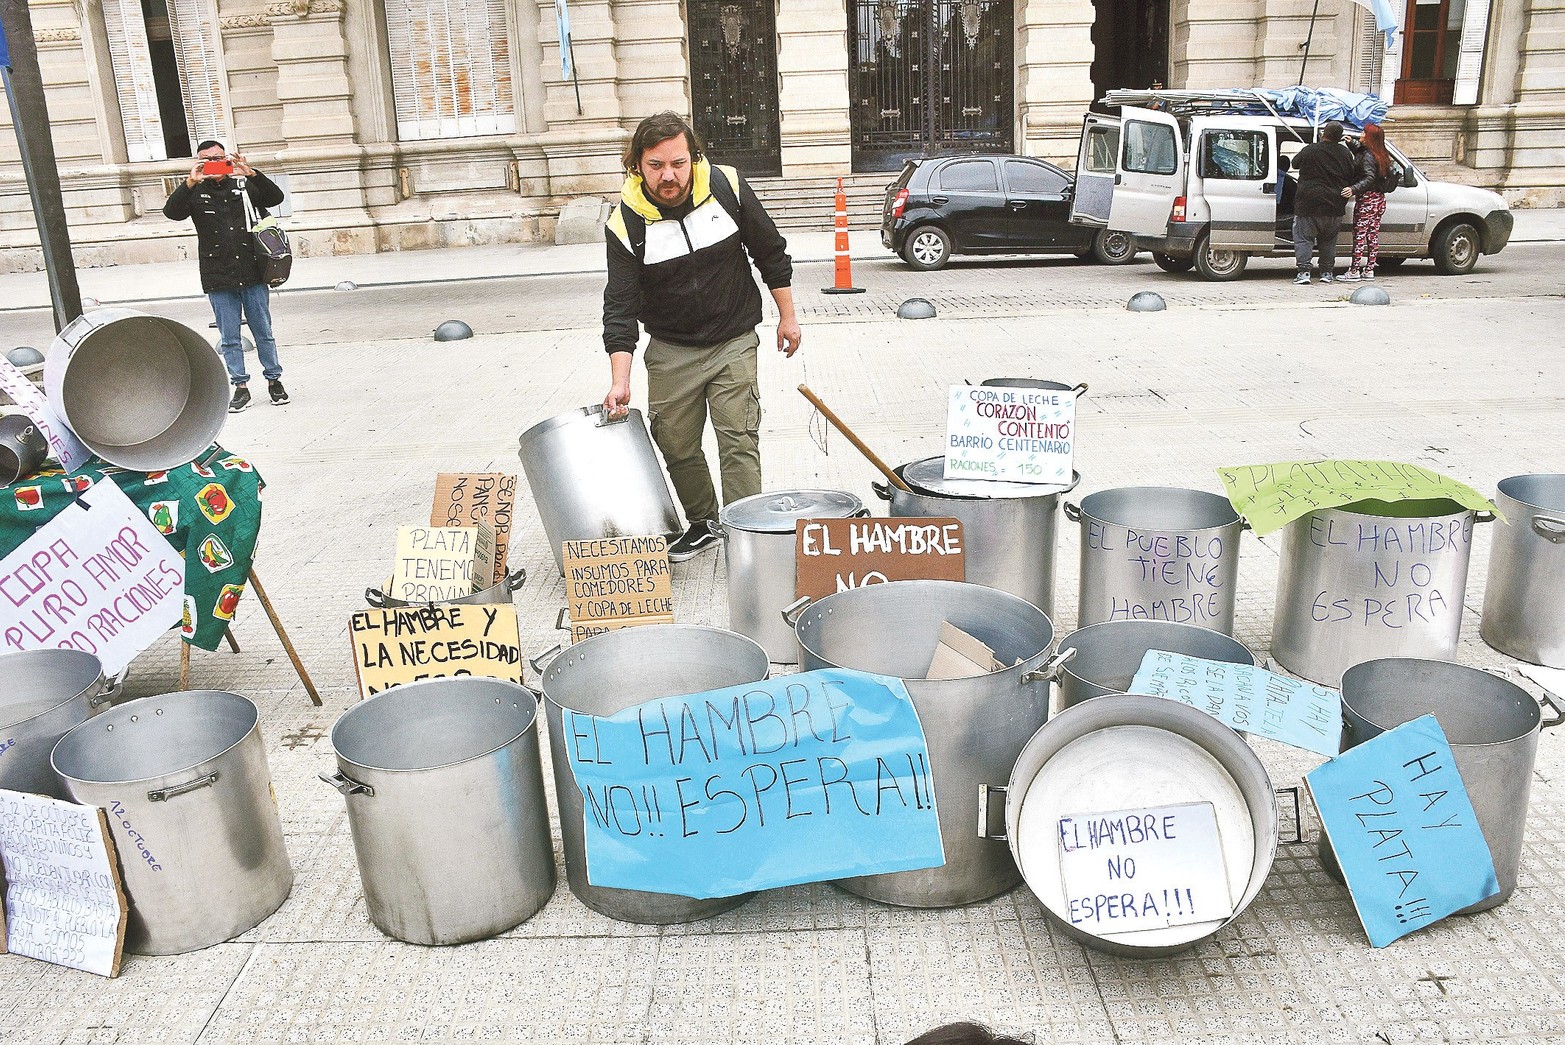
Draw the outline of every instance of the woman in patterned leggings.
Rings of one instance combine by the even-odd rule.
[[[1364,128],[1358,160],[1360,179],[1342,191],[1345,197],[1354,199],[1354,246],[1349,270],[1339,279],[1348,282],[1374,279],[1381,223],[1386,207],[1386,192],[1392,187],[1393,163],[1384,143],[1383,132],[1378,124],[1367,124]]]

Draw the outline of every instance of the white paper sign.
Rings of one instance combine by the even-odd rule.
[[[1070,923],[1096,935],[1105,936],[1229,918],[1234,910],[1212,803],[1202,802],[1140,809],[1065,815],[1058,822],[1061,867]]]
[[[980,479],[1068,486],[1072,471],[1076,392],[1007,386],[959,386],[950,387],[944,475],[948,479]]]
[[[115,675],[183,617],[184,563],[150,521],[111,480],[99,481],[0,563],[0,653],[45,648],[72,648],[97,655],[108,675]]]
[[[114,869],[114,852],[102,809],[10,790],[0,790],[0,861],[4,864],[6,940],[10,952],[106,976],[117,975],[127,911],[126,900]]]
[[[48,441],[50,448],[49,453],[67,473],[74,471],[92,457],[91,453],[53,408],[45,397],[22,372],[4,357],[0,357],[0,387],[33,422]]]

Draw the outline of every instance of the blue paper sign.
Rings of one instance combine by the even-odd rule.
[[[1307,784],[1361,920],[1373,946],[1381,947],[1500,891],[1491,855],[1442,729],[1432,715],[1425,715],[1365,742],[1307,774]]]
[[[588,881],[594,885],[712,898],[814,881],[942,866],[944,858],[925,737],[915,709],[901,679],[830,668],[725,689],[648,701],[607,718],[564,712],[563,723],[570,766],[583,797]]]
[[[1342,721],[1340,692],[1280,675],[1254,666],[1208,660],[1160,650],[1148,650],[1131,684],[1130,692],[1167,697],[1196,708],[1235,728],[1330,757],[1340,750]]]
[[[0,24],[0,67],[10,68],[10,59],[7,41],[3,24]]]

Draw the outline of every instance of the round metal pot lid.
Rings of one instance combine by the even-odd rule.
[[[863,511],[863,501],[856,496],[842,491],[814,489],[767,492],[741,499],[726,506],[721,513],[722,526],[767,533],[794,533],[797,520],[816,518],[846,518]]]
[[[906,483],[916,492],[937,496],[979,499],[1021,498],[1056,495],[1073,490],[1080,480],[1079,473],[1073,473],[1071,483],[1067,485],[1053,485],[1007,482],[979,479],[949,479],[944,477],[945,458],[941,455],[912,462],[898,470]]]

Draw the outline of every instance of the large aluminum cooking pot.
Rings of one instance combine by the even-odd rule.
[[[956,517],[963,525],[966,580],[1014,594],[1052,616],[1059,499],[1079,484],[1080,474],[1074,472],[1069,486],[1051,486],[983,480],[943,479],[944,458],[936,456],[905,464],[895,471],[910,488],[907,492],[885,484],[871,483],[876,495],[889,503],[891,517]]]
[[[1048,918],[1067,935],[1099,951],[1134,957],[1159,957],[1183,951],[1208,938],[1239,917],[1261,891],[1273,863],[1279,835],[1279,817],[1271,781],[1261,761],[1232,729],[1197,709],[1156,696],[1115,694],[1103,696],[1053,719],[1033,736],[1019,755],[1005,791],[1004,833],[985,836],[1006,839],[1029,887],[1039,897]],[[1061,868],[1060,818],[1199,802],[1213,803],[1234,912],[1227,918],[1127,933],[1093,932],[1089,921],[1072,924]],[[987,820],[987,793],[981,815]]]
[[[1499,651],[1527,662],[1565,668],[1565,473],[1516,475],[1499,481],[1496,502],[1506,520],[1494,528],[1480,632],[1484,641]]]
[[[630,409],[622,418],[605,418],[601,404],[565,412],[535,424],[520,436],[519,456],[556,563],[563,573],[563,541],[673,533],[681,529],[674,504],[640,410]]]
[[[70,730],[53,750],[52,763],[72,801],[104,808],[118,849],[124,887],[130,905],[124,948],[138,954],[175,954],[211,946],[243,934],[276,910],[287,897],[293,880],[271,786],[256,706],[241,695],[216,691],[192,691],[142,698],[109,710]]]
[[[754,495],[726,505],[721,514],[720,533],[724,542],[730,628],[759,642],[773,663],[793,664],[798,662],[797,642],[792,628],[779,613],[795,599],[797,583],[796,558],[796,523],[801,519],[862,517],[870,514],[859,498],[851,494],[832,490],[794,490]]]
[[[1456,913],[1470,914],[1502,905],[1516,888],[1537,745],[1541,729],[1565,722],[1565,711],[1546,693],[1544,698],[1554,715],[1543,722],[1539,704],[1522,687],[1488,672],[1451,663],[1407,658],[1390,658],[1366,662],[1347,669],[1342,678],[1344,752],[1388,730],[1426,714],[1433,714],[1446,737],[1492,857],[1500,892]],[[1324,832],[1319,842],[1323,865],[1340,880],[1340,869]]]
[[[1254,666],[1257,658],[1245,645],[1227,635],[1206,628],[1160,621],[1120,621],[1093,624],[1071,633],[1060,642],[1057,655],[1043,669],[1059,685],[1062,710],[1103,695],[1127,692],[1148,650],[1162,650],[1210,660]]]
[[[0,487],[7,486],[34,474],[48,457],[50,445],[31,418],[23,413],[0,414]]]
[[[85,446],[104,460],[126,469],[145,472],[167,470],[196,458],[216,440],[226,419],[230,388],[224,360],[199,332],[172,320],[118,307],[96,309],[75,319],[57,335],[45,359],[44,384],[50,403]]]
[[[730,631],[691,625],[661,624],[639,626],[603,633],[574,644],[545,663],[536,658],[532,664],[539,673],[549,724],[549,737],[568,884],[573,893],[590,908],[617,920],[648,924],[669,924],[709,918],[744,903],[755,894],[706,899],[591,885],[587,875],[583,798],[570,768],[563,712],[606,717],[647,701],[756,682],[767,678],[770,667],[765,651],[751,639]]]
[[[1226,497],[1205,491],[1165,487],[1126,487],[1097,492],[1082,499],[1080,506],[1064,504],[1065,517],[1080,524],[1080,593],[1077,625],[1084,626],[1112,620],[1160,620],[1197,625],[1227,634],[1232,634],[1241,531],[1247,526]]]
[[[1391,656],[1450,660],[1458,641],[1475,522],[1493,520],[1447,499],[1389,502],[1368,499],[1338,508],[1316,510],[1288,524],[1283,531],[1271,651],[1277,661],[1293,673],[1323,686],[1338,687],[1344,670],[1355,664]]]
[[[427,679],[397,686],[349,708],[330,731],[339,772],[320,777],[344,794],[370,920],[393,938],[424,945],[456,944],[491,937],[533,917],[554,894],[555,868],[539,753],[537,700],[532,692],[511,682],[475,677]]]
[[[981,386],[1007,386],[1056,391],[1072,391],[1079,397],[1084,395],[1087,391],[1089,386],[1084,382],[1073,385],[1057,381],[1031,378],[1006,378],[1002,377],[985,379],[981,382]]]
[[[906,580],[838,592],[794,612],[803,670],[840,667],[903,678],[925,732],[946,862],[943,867],[848,878],[836,883],[848,891],[884,903],[913,907],[948,907],[981,901],[1015,887],[1021,877],[1003,842],[981,839],[973,832],[973,811],[981,786],[1001,786],[1026,741],[1048,719],[1049,680],[1037,670],[1047,658],[1053,638],[1053,624],[1040,609],[1011,594],[971,583],[934,580]],[[991,674],[959,679],[926,679],[945,621],[984,642],[1007,668]]]
[[[103,677],[101,663],[94,655],[72,649],[41,649],[0,656],[0,749],[0,788],[63,798],[67,797],[50,765],[50,753],[61,736],[108,705],[119,693],[119,680],[110,685]]]
[[[438,601],[440,605],[484,605],[507,604],[513,602],[514,592],[522,586],[526,579],[526,570],[519,568],[508,574],[500,581],[488,587],[467,595]],[[411,606],[423,606],[431,603],[410,602],[398,599],[377,588],[366,588],[365,599],[371,607],[381,609],[405,608]]]

